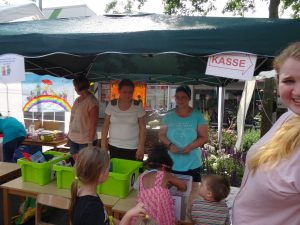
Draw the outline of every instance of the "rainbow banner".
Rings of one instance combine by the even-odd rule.
[[[30,73],[26,73],[26,80],[22,84],[23,110],[23,111],[28,112],[57,112],[61,111],[70,112],[72,105],[74,101],[74,90],[72,80],[66,80],[68,79],[54,77],[47,75],[41,76],[34,74]]]
[[[43,95],[36,97],[27,102],[23,108],[23,111],[28,111],[28,112],[35,106],[39,104],[44,104],[42,103],[49,104],[55,104],[59,106],[65,111],[69,112],[71,111],[71,107],[69,103],[64,99],[57,96],[49,95]]]

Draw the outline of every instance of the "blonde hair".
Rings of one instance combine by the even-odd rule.
[[[139,218],[135,224],[136,225],[158,225],[156,222],[149,218],[140,218],[140,220]]]
[[[74,207],[76,202],[77,195],[78,189],[78,182],[85,184],[94,184],[97,182],[100,175],[102,173],[108,168],[110,159],[107,152],[97,147],[93,146],[94,147],[88,147],[84,148],[80,151],[76,160],[75,167],[75,171],[76,177],[72,184],[71,189],[71,196],[70,215],[70,219],[72,219]]]
[[[253,175],[261,165],[265,164],[271,169],[275,167],[282,159],[286,159],[290,157],[297,149],[300,145],[300,116],[295,116],[285,121],[281,126],[276,132],[272,138],[259,149],[254,154],[250,159],[248,163],[249,169],[253,171]],[[274,59],[273,66],[277,73],[277,80],[279,80],[280,74],[280,70],[285,61],[289,58],[300,59],[300,42],[295,42],[282,51],[281,54]]]

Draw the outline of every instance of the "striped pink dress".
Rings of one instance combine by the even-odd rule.
[[[145,174],[142,174],[139,178],[139,184],[138,203],[142,202],[144,205],[149,217],[156,221],[157,224],[162,225],[175,225],[175,218],[174,205],[173,200],[168,189],[161,186],[164,175],[164,171],[156,171],[155,185],[151,188],[145,189],[142,181]]]

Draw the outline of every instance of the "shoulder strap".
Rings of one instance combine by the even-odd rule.
[[[159,188],[162,184],[163,179],[164,175],[164,171],[157,171],[155,181],[155,186],[159,186]]]

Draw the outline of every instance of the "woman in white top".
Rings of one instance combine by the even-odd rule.
[[[111,158],[120,158],[134,160],[142,160],[144,155],[145,134],[146,130],[145,119],[145,112],[140,101],[137,101],[132,99],[134,91],[134,85],[132,81],[128,79],[124,79],[118,84],[119,95],[119,99],[115,99],[110,102],[107,107],[105,111],[105,118],[101,136],[101,145],[102,149],[109,150]],[[109,140],[108,137],[108,131],[109,133]]]
[[[300,41],[291,45],[282,52],[274,61],[274,67],[277,73],[278,92],[282,101],[287,107],[289,111],[282,115],[269,131],[256,143],[252,146],[247,155],[246,166],[242,184],[233,206],[233,225],[261,225],[265,224],[280,225],[300,225]]]
[[[71,116],[68,135],[70,148],[70,152],[72,155],[77,153],[83,148],[89,145],[96,145],[97,140],[96,131],[98,120],[99,110],[98,101],[95,97],[89,90],[90,84],[86,77],[78,77],[73,80],[73,83],[75,90],[79,96],[74,102],[71,112]]]

